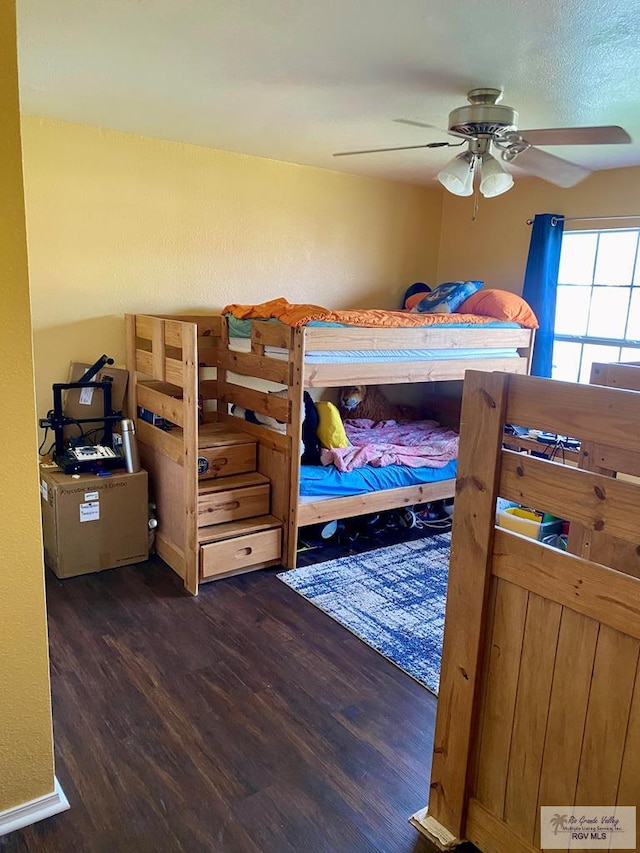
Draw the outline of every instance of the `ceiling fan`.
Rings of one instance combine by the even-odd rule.
[[[541,150],[534,146],[613,144],[631,143],[631,138],[623,128],[616,126],[606,126],[518,130],[518,112],[510,106],[500,104],[502,90],[493,88],[475,88],[466,95],[470,105],[456,108],[449,115],[447,134],[462,140],[458,143],[446,142],[435,142],[417,145],[356,151],[338,152],[332,156],[343,156],[424,148],[455,147],[467,143],[467,150],[454,158],[438,175],[438,179],[448,191],[461,196],[473,195],[475,174],[479,174],[479,190],[486,197],[498,196],[512,187],[513,177],[492,153],[492,149],[498,153],[500,159],[507,163],[514,163],[528,173],[564,188],[572,187],[590,174],[591,170]],[[399,123],[434,129],[433,125],[405,119],[395,119]]]

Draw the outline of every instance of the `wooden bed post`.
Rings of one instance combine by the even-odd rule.
[[[412,818],[413,825],[444,849],[452,848],[464,838],[469,772],[468,758],[475,729],[483,642],[489,599],[491,560],[499,466],[497,462],[501,450],[507,391],[511,375],[470,370],[465,377],[461,422],[462,440],[458,465],[442,665],[435,732],[429,803],[426,811],[420,812]],[[473,553],[455,543],[473,543]],[[471,566],[484,566],[484,571],[470,571]]]
[[[199,551],[193,544],[197,542],[198,526],[197,513],[198,495],[197,452],[198,416],[198,380],[197,339],[198,329],[196,323],[181,323],[182,353],[184,375],[183,380],[183,402],[184,410],[183,443],[184,496],[185,508],[184,550],[185,568],[184,585],[191,594],[197,595],[199,583]]]
[[[287,517],[285,522],[283,555],[285,568],[295,568],[297,556],[297,543],[298,509],[300,485],[300,470],[301,460],[300,445],[302,437],[302,428],[304,364],[305,356],[305,328],[301,327],[293,330],[293,342],[291,350],[292,375],[288,393],[290,404],[290,419],[287,425],[287,435],[289,443],[289,465],[288,478],[289,488]]]
[[[137,431],[137,418],[138,414],[137,399],[137,386],[135,366],[136,336],[136,319],[134,314],[125,314],[125,327],[126,361],[129,371],[127,390],[127,414],[129,418],[133,420]]]

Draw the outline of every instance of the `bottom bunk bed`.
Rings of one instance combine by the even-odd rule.
[[[299,527],[441,500],[454,497],[456,472],[456,460],[451,460],[445,466],[438,468],[425,467],[417,468],[394,464],[379,468],[368,465],[349,471],[340,471],[334,466],[300,466],[300,493],[297,511],[297,521]]]

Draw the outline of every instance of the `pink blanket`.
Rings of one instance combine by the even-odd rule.
[[[414,467],[424,467],[441,468],[457,457],[458,435],[451,430],[441,427],[434,421],[429,420],[404,423],[393,421],[376,422],[368,419],[347,419],[344,423],[346,433],[353,447],[321,451],[322,465],[334,464],[339,471],[350,471],[368,464],[377,467],[398,464]]]

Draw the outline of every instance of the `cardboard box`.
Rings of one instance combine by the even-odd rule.
[[[116,471],[105,477],[89,474],[80,474],[77,478],[64,474],[56,467],[40,466],[40,483],[45,562],[59,578],[65,578],[143,561],[148,558],[148,492],[147,471],[141,471],[132,474]]]
[[[63,394],[63,409],[66,416],[77,419],[94,418],[98,419],[95,424],[83,424],[83,431],[87,432],[95,428],[101,428],[100,418],[104,416],[103,399],[103,393],[101,389],[90,387],[85,389],[70,389]],[[107,378],[112,378],[112,407],[116,412],[123,409],[128,379],[128,371],[107,365],[95,375],[91,381],[102,381]],[[91,365],[82,363],[71,362],[67,382],[78,382]],[[76,426],[65,427],[64,434],[65,438],[77,437],[80,433]]]

